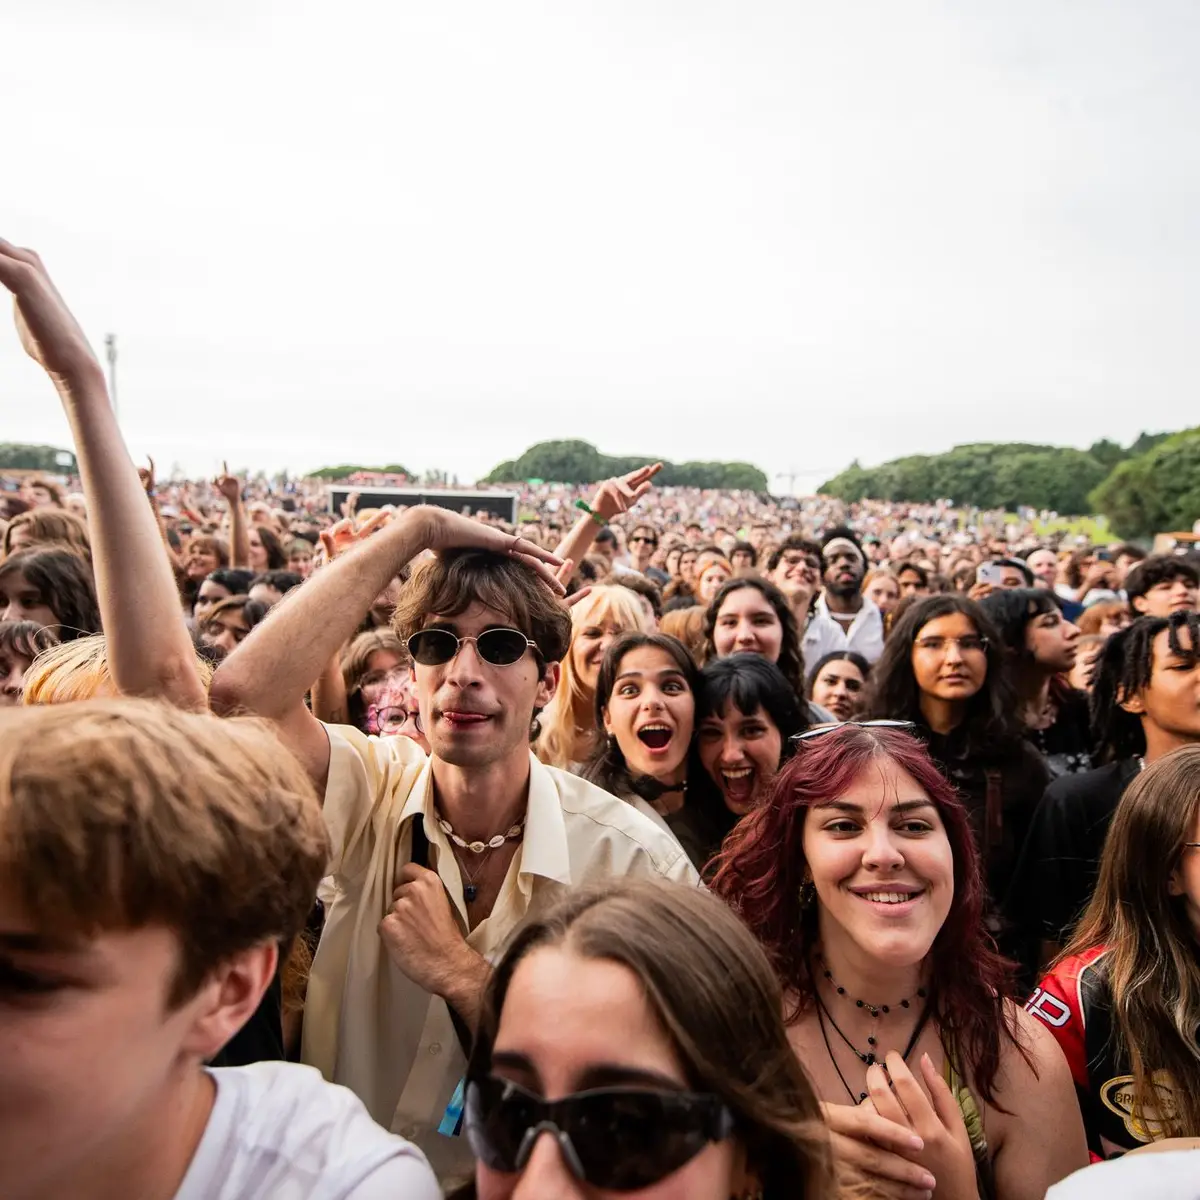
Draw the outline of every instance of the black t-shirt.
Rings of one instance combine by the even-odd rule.
[[[1097,880],[1100,859],[1108,828],[1122,794],[1141,768],[1139,759],[1126,759],[1082,774],[1062,776],[1049,785],[1035,812],[1028,838],[1005,901],[1005,913],[1011,923],[1031,938],[1062,942],[1089,900]]]
[[[961,732],[957,730],[944,737],[926,729],[919,730],[940,770],[957,789],[967,810],[983,862],[988,893],[997,906],[1007,892],[1036,807],[1051,777],[1041,755],[1022,737],[982,754],[964,755],[961,743]],[[988,827],[988,793],[990,786],[999,788],[1000,818],[998,826]]]
[[[1058,713],[1055,722],[1046,729],[1028,731],[1027,738],[1042,755],[1053,778],[1068,774],[1084,773],[1092,768],[1092,741],[1088,703],[1085,693],[1070,688],[1057,697]]]

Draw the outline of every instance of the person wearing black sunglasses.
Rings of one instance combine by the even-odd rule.
[[[615,882],[574,893],[521,931],[493,974],[466,1079],[463,1131],[478,1160],[475,1183],[452,1194],[453,1200],[508,1200],[520,1197],[581,1200],[635,1193],[644,1200],[825,1200],[838,1194],[831,1174],[829,1145],[812,1088],[788,1045],[782,1021],[782,998],[769,963],[744,926],[720,901],[704,891],[667,884]]]
[[[575,776],[540,764],[530,750],[538,713],[555,694],[572,624],[548,568],[556,558],[521,539],[440,509],[410,509],[324,568],[277,606],[269,620],[230,657],[212,686],[215,703],[268,716],[323,789],[335,854],[330,869],[337,887],[313,966],[305,1013],[302,1059],[359,1095],[377,1121],[421,1145],[444,1183],[452,1183],[471,1167],[466,1141],[440,1130],[466,1066],[465,1054],[492,959],[529,914],[573,885],[610,874],[698,880],[672,834],[624,802]],[[324,727],[303,706],[306,686],[358,623],[383,584],[427,547],[441,553],[418,567],[399,595],[393,625],[411,655],[420,719],[432,753],[426,758],[411,738],[369,738],[347,727]]]

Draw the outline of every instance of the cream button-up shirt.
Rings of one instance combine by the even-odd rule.
[[[577,777],[541,764],[531,753],[526,830],[490,915],[469,932],[461,877],[453,850],[434,817],[431,764],[413,741],[403,737],[377,739],[341,726],[328,728],[331,755],[324,811],[334,850],[330,870],[334,892],[309,980],[303,1031],[302,1060],[357,1094],[377,1123],[419,1144],[445,1185],[469,1176],[473,1162],[465,1139],[436,1132],[467,1065],[446,1003],[411,981],[388,957],[377,928],[389,910],[399,871],[411,858],[412,820],[422,820],[430,848],[430,868],[437,867],[470,947],[492,962],[512,934],[527,919],[543,911],[573,885],[607,877],[662,878],[696,885],[698,876],[673,836],[627,803]]]

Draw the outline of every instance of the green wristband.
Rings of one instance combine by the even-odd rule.
[[[579,510],[585,513],[598,523],[602,525],[605,523],[602,517],[594,511],[594,509],[584,499],[577,499],[574,506]]]

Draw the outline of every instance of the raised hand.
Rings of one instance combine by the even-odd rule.
[[[154,496],[156,489],[155,467],[154,460],[148,456],[148,468],[138,467],[137,471],[140,483],[147,496]]]
[[[13,293],[15,322],[23,348],[47,373],[58,387],[86,376],[89,383],[103,387],[103,371],[83,331],[54,286],[37,254],[0,239],[0,282]]]
[[[651,479],[663,468],[662,462],[642,467],[622,477],[607,480],[600,487],[591,503],[593,511],[607,524],[616,516],[626,512],[652,489]]]
[[[324,552],[324,561],[329,562],[384,526],[394,515],[394,509],[385,507],[374,514],[358,529],[351,517],[338,522],[329,529],[319,532],[319,538]]]
[[[242,481],[229,473],[227,463],[222,462],[222,473],[214,481],[214,486],[230,505],[236,504],[240,500],[242,492]]]

